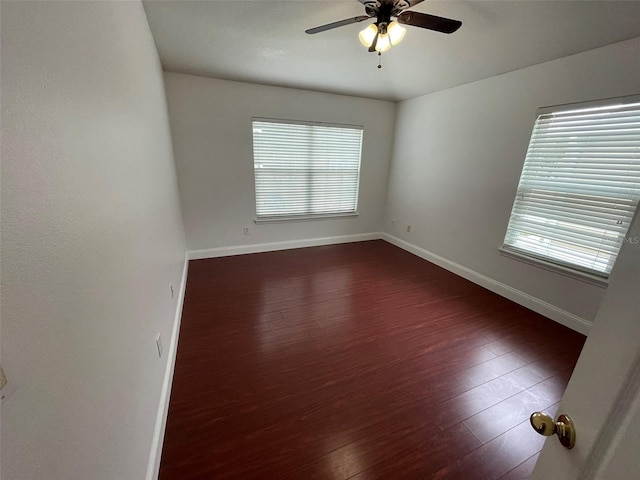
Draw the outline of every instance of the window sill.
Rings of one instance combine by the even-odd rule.
[[[256,224],[276,223],[289,222],[304,221],[323,220],[359,216],[359,212],[353,212],[351,213],[328,214],[310,215],[284,216],[261,217],[254,220]]]
[[[609,283],[608,279],[560,265],[531,256],[526,255],[513,250],[502,247],[498,249],[501,255],[547,270],[556,273],[587,283],[603,288],[607,287]]]

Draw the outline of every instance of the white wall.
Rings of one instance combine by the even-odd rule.
[[[36,480],[143,479],[147,470],[177,302],[169,293],[169,283],[178,291],[186,255],[161,68],[142,6],[139,2],[1,2],[2,83],[2,364],[16,391],[2,406],[2,478]],[[154,341],[158,331],[165,339],[165,356],[159,360]]]
[[[388,102],[300,90],[227,81],[168,72],[165,79],[188,250],[193,250],[366,233],[379,231],[384,208],[396,104]],[[253,116],[363,125],[364,130],[359,202],[359,216],[325,220],[255,224],[255,207],[251,120]],[[250,236],[243,235],[243,226],[250,226]]]
[[[589,321],[593,320],[605,290],[597,287],[501,256],[497,250],[503,240],[536,112],[539,107],[640,93],[640,37],[628,41],[564,58],[459,87],[402,102],[398,110],[395,145],[389,183],[385,231],[426,250]],[[411,234],[406,232],[406,224],[412,224]]]

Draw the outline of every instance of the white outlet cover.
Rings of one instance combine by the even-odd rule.
[[[162,358],[163,350],[162,338],[160,333],[158,333],[156,340],[156,344],[159,357]]]

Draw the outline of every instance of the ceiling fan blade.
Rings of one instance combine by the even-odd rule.
[[[362,15],[356,17],[350,18],[320,26],[313,28],[305,30],[305,33],[309,34],[313,34],[336,28],[347,25],[360,22],[364,20],[371,18],[366,15]]]
[[[403,11],[397,18],[398,23],[419,27],[449,34],[458,30],[462,24],[460,21],[412,11]]]

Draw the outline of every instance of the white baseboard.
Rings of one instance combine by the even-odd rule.
[[[381,238],[388,242],[447,270],[527,308],[555,321],[587,336],[591,327],[591,322],[521,291],[483,275],[470,269],[387,233],[382,233]]]
[[[382,234],[379,232],[373,232],[369,233],[326,237],[308,239],[274,242],[215,248],[188,251],[188,256],[190,260],[221,257],[227,256],[283,250],[326,245],[338,244],[380,239]]]
[[[169,406],[169,402],[175,365],[178,341],[187,281],[189,257],[187,252],[185,258],[180,286],[178,294],[177,303],[173,327],[166,365],[159,406],[157,414],[150,455],[147,470],[146,480],[157,480],[159,474],[159,470]]]

